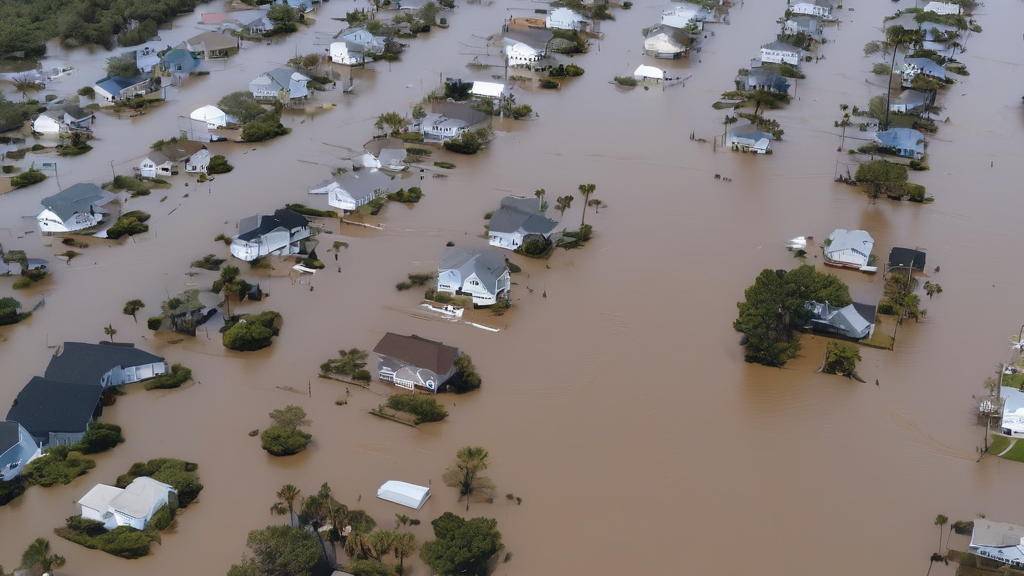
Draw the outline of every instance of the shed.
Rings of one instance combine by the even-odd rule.
[[[499,98],[503,95],[505,88],[504,84],[491,82],[475,81],[472,86],[471,91],[473,95],[492,98]]]
[[[418,510],[422,507],[430,495],[430,491],[428,487],[421,486],[399,481],[390,480],[384,483],[378,490],[377,494],[378,498],[392,502],[411,508]]]
[[[665,78],[665,72],[658,68],[647,65],[640,65],[634,72],[633,77],[638,80],[653,80],[660,81]]]

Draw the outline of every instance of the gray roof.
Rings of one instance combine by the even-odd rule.
[[[470,107],[468,103],[443,102],[435,106],[433,110],[450,119],[464,121],[466,125],[471,126],[487,121],[491,118],[486,114]]]
[[[240,233],[237,238],[244,241],[252,240],[279,228],[291,229],[308,227],[309,221],[305,216],[288,209],[279,209],[272,215],[257,215],[244,218],[240,221],[239,226]]]
[[[19,423],[11,421],[0,421],[0,454],[4,453],[11,448],[20,443],[20,438]]]
[[[488,228],[491,232],[510,233],[521,231],[525,234],[549,234],[557,227],[558,222],[544,216],[539,209],[539,198],[525,198],[507,197],[502,199],[499,208],[492,214]]]
[[[91,112],[87,112],[77,105],[69,103],[64,103],[48,107],[47,112],[57,112],[65,114],[74,120],[83,120],[95,116]]]
[[[471,275],[475,274],[485,286],[494,286],[499,278],[507,272],[507,265],[504,255],[495,249],[472,250],[455,247],[449,247],[442,256],[438,269],[440,271],[458,269],[463,282]]]
[[[421,338],[416,335],[404,336],[388,332],[373,349],[374,353],[393,358],[414,366],[430,370],[439,375],[447,374],[452,368],[453,362],[459,354],[459,349],[439,342]]]
[[[920,132],[916,130],[908,128],[892,128],[888,130],[877,132],[876,137],[883,146],[900,150],[911,150],[922,153],[924,152],[924,135]]]
[[[549,41],[554,37],[554,33],[549,29],[545,28],[523,27],[510,28],[503,36],[508,41],[519,42],[537,50],[544,51]]]
[[[1024,537],[1024,527],[1015,524],[994,522],[984,519],[976,519],[974,523],[974,527],[971,544],[977,546],[1005,547],[1021,545]]]
[[[40,203],[63,220],[66,221],[76,213],[88,213],[93,206],[100,206],[109,202],[114,198],[113,194],[105,191],[95,184],[89,183],[77,183],[55,195],[44,198]]]
[[[933,61],[927,58],[907,58],[903,61],[905,65],[909,64],[915,66],[927,75],[942,79],[946,79],[945,69]]]
[[[865,230],[856,230],[848,231],[844,229],[837,229],[829,236],[830,242],[826,248],[826,252],[835,252],[850,249],[866,254],[870,253],[873,243],[873,239]]]
[[[800,30],[807,31],[813,34],[820,31],[820,22],[816,17],[807,15],[798,15],[790,18],[789,21],[793,22],[799,31]]]
[[[79,384],[100,384],[102,376],[115,367],[125,368],[163,362],[163,358],[136,348],[132,345],[95,344],[76,342],[66,342],[58,352],[52,356],[44,375],[46,379]]]
[[[757,127],[752,124],[745,124],[747,125],[738,126],[729,131],[729,135],[733,137],[739,137],[751,139],[756,141],[766,137],[769,141],[774,140],[774,137],[769,133],[763,132],[757,129]]]
[[[6,419],[18,422],[37,440],[46,440],[50,432],[80,433],[86,430],[90,421],[101,412],[100,398],[102,391],[100,384],[79,384],[55,381],[34,376],[18,395]]]
[[[795,53],[800,53],[802,49],[781,41],[776,41],[768,44],[763,45],[762,48],[773,50],[794,52]]]
[[[102,79],[95,84],[113,95],[118,95],[122,90],[141,83],[147,80],[147,76],[139,76],[134,78],[110,77]]]
[[[761,87],[766,87],[777,92],[784,93],[788,92],[790,85],[787,79],[774,71],[758,68],[750,69],[746,77],[741,77],[741,81],[746,90],[752,90]]]
[[[394,182],[394,178],[382,172],[374,170],[361,170],[342,175],[335,179],[338,185],[355,200],[373,196],[378,190],[387,193],[395,191],[399,188]]]
[[[405,160],[408,154],[406,148],[385,148],[380,151],[377,157],[382,166],[386,168],[393,164],[397,164],[401,165]]]

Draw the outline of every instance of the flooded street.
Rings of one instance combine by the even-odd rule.
[[[59,575],[222,574],[243,555],[247,531],[283,520],[268,513],[282,484],[293,483],[308,495],[328,481],[340,503],[365,510],[385,528],[402,508],[375,498],[375,488],[390,478],[433,486],[414,531],[420,543],[432,537],[429,522],[445,511],[466,512],[440,477],[462,445],[483,445],[493,457],[494,503],[474,503],[468,515],[495,517],[512,560],[495,571],[499,575],[636,573],[675,567],[692,574],[920,574],[935,546],[935,514],[968,521],[980,513],[1000,522],[1024,522],[1024,503],[1007,496],[1024,475],[1024,465],[991,457],[976,463],[983,436],[971,397],[1009,352],[1005,340],[1024,320],[1013,305],[1024,284],[1016,253],[1021,126],[1020,39],[1024,3],[995,3],[974,13],[984,32],[970,36],[962,59],[972,73],[944,92],[938,133],[928,139],[929,171],[910,173],[937,201],[928,205],[869,198],[832,178],[853,159],[838,151],[840,103],[861,106],[885,88],[861,48],[881,35],[882,18],[910,1],[843,8],[841,28],[826,27],[825,61],[806,63],[791,105],[768,113],[786,132],[771,156],[733,153],[688,139],[721,134],[725,112],[710,108],[763,43],[773,40],[784,1],[738,4],[690,63],[642,57],[642,34],[670,4],[639,4],[601,25],[606,38],[573,60],[587,71],[555,92],[515,88],[517,102],[532,105],[539,119],[494,123],[495,141],[475,157],[435,152],[431,159],[456,163],[447,178],[406,177],[425,192],[419,205],[390,204],[382,213],[383,232],[326,222],[318,252],[328,267],[311,278],[315,291],[289,279],[287,266],[242,273],[272,295],[239,311],[279,310],[285,322],[272,347],[252,354],[227,351],[212,328],[192,339],[147,330],[143,318],[158,313],[160,302],[190,286],[209,289],[217,272],[188,277],[189,263],[209,253],[229,256],[216,234],[234,235],[238,219],[296,202],[327,210],[326,199],[306,194],[372,137],[375,116],[393,109],[404,114],[446,75],[486,80],[505,71],[466,69],[465,62],[499,53],[485,41],[511,15],[524,15],[543,5],[513,0],[458,6],[448,28],[414,38],[400,61],[355,71],[356,93],[317,92],[313,103],[336,102],[332,111],[284,114],[292,133],[262,144],[213,143],[236,169],[205,184],[179,174],[171,187],[123,205],[152,213],[149,234],[120,244],[95,238],[69,266],[53,256],[67,248],[38,234],[39,200],[58,191],[56,179],[0,196],[0,244],[51,260],[52,276],[30,292],[11,290],[12,278],[0,278],[0,297],[13,295],[29,308],[45,295],[46,303],[28,322],[0,329],[0,405],[6,408],[62,341],[98,342],[112,323],[118,339],[190,367],[200,384],[151,393],[134,384],[100,420],[121,425],[127,442],[95,458],[98,466],[66,487],[33,488],[0,511],[0,563],[11,567],[31,540],[44,535],[68,562]],[[745,363],[732,322],[744,290],[762,269],[797,266],[784,241],[800,234],[823,240],[834,228],[867,229],[883,262],[891,246],[925,247],[945,292],[925,302],[927,317],[901,326],[894,352],[863,348],[859,373],[869,384],[816,373],[826,339],[804,335],[802,356],[778,370]],[[509,256],[524,271],[513,276],[515,307],[503,317],[478,316],[498,333],[421,317],[418,290],[394,290],[407,273],[434,271],[447,242],[482,247],[483,217],[505,194],[573,195],[587,181],[609,207],[585,215],[595,235],[583,250],[559,251],[548,261]],[[154,141],[177,135],[176,116],[215,101],[297,54],[323,51],[355,2],[335,0],[322,6],[312,28],[272,46],[247,43],[223,67],[168,91],[168,103],[134,119],[100,116],[91,153],[57,161],[60,184],[110,181],[111,171],[128,176]],[[146,559],[127,561],[66,542],[51,532],[79,509],[74,503],[97,482],[111,483],[134,462],[164,456],[197,462],[204,492]],[[320,363],[351,346],[370,350],[386,331],[440,340],[470,353],[485,382],[478,393],[438,396],[451,416],[417,430],[368,415],[392,389],[379,383],[346,397],[344,385],[316,377]],[[268,411],[298,403],[313,420],[311,449],[292,458],[272,458],[246,433],[269,426]],[[624,90],[608,83],[644,62],[692,77],[681,87]],[[101,76],[105,53],[52,48],[48,62],[74,63],[80,75],[52,84],[69,93]],[[880,299],[883,278],[838,270],[858,302]],[[200,32],[192,14],[161,35],[174,43]],[[120,310],[133,297],[146,302],[137,325]],[[579,197],[561,220],[575,228],[583,202]],[[338,273],[327,247],[343,239]],[[414,576],[430,573],[417,557],[411,564]],[[823,269],[817,246],[807,260]],[[932,572],[946,576],[956,569],[939,564]],[[853,126],[845,147],[860,146]],[[222,10],[215,2],[196,13]]]

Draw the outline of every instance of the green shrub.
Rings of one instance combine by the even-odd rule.
[[[414,415],[416,424],[427,422],[435,422],[440,421],[447,417],[448,413],[437,401],[434,397],[420,394],[412,395],[396,395],[389,396],[387,402],[387,406],[392,409],[410,413]]]
[[[277,335],[278,329],[274,326],[280,314],[273,311],[266,311],[256,315],[243,315],[223,333],[222,340],[224,346],[229,349],[239,351],[252,351],[261,349],[269,346],[273,336]]]
[[[478,135],[470,131],[466,131],[459,137],[446,140],[443,145],[448,150],[456,153],[469,155],[474,154],[481,149],[482,144]]]
[[[4,174],[9,174],[14,172],[15,167],[12,165],[2,165],[2,170]]]
[[[552,68],[549,72],[549,77],[575,77],[582,76],[585,72],[583,68],[575,64],[564,65],[560,64],[559,66]]]
[[[159,330],[162,324],[163,320],[163,316],[156,316],[147,318],[147,326],[150,330],[157,331]]]
[[[635,78],[631,77],[621,77],[617,76],[613,78],[618,85],[629,87],[636,87],[639,83]]]
[[[22,476],[18,476],[9,481],[0,480],[0,506],[3,506],[10,502],[24,493],[25,489],[25,483]]]
[[[95,89],[91,86],[85,86],[77,90],[77,95],[88,98],[93,98],[95,95]]]
[[[543,89],[558,89],[560,85],[558,81],[548,78],[539,78],[539,87]]]
[[[258,435],[259,435],[259,429],[253,429],[255,430],[251,430],[248,434],[249,437],[254,437]]]
[[[453,169],[457,167],[454,163],[443,161],[435,161],[433,165],[440,168],[449,169]]]
[[[317,270],[323,269],[326,267],[324,263],[318,259],[311,257],[309,257],[302,260],[300,264],[305,267]]]
[[[170,507],[171,506],[165,504],[152,515],[148,524],[148,528],[159,532],[167,529],[173,521],[175,516]]]
[[[908,183],[904,184],[904,191],[909,196],[909,200],[915,202],[924,202],[926,198],[926,190],[924,186],[918,184]]]
[[[432,149],[408,146],[406,148],[407,153],[409,154],[421,156],[428,156],[432,154]]]
[[[385,198],[375,198],[366,204],[369,214],[374,216],[378,215],[385,205],[386,205],[387,201]]]
[[[207,168],[207,174],[218,174],[227,173],[233,170],[233,166],[228,163],[225,156],[221,155],[213,155],[211,158]]]
[[[328,211],[311,208],[301,204],[296,203],[292,204],[286,204],[285,208],[294,212],[308,216],[319,217],[325,217],[334,218],[338,217],[338,213],[335,211]]]
[[[263,449],[272,455],[277,456],[293,455],[299,453],[307,447],[312,437],[312,435],[295,428],[288,428],[281,426],[272,426],[264,431],[261,436],[261,441]]]
[[[9,181],[14,188],[20,188],[41,182],[46,179],[46,175],[39,171],[31,167],[30,169],[15,176]]]
[[[396,284],[396,288],[398,291],[402,291],[410,289],[412,286],[412,284],[408,282],[403,281]]]
[[[347,570],[354,576],[395,576],[396,572],[395,567],[390,566],[372,558],[367,559],[354,560],[347,565]]]
[[[26,482],[30,485],[53,486],[58,484],[65,485],[95,467],[95,461],[87,458],[80,453],[72,451],[65,444],[48,449],[44,455],[26,465],[23,473]]]
[[[150,218],[150,214],[140,211],[131,211],[121,215],[115,223],[107,231],[107,237],[111,239],[118,239],[126,235],[130,236],[147,232],[150,228],[144,222]]]
[[[290,132],[280,122],[280,112],[267,112],[267,113],[243,125],[242,130],[242,140],[246,142],[258,142],[267,140]]]
[[[208,254],[200,260],[192,262],[190,266],[193,267],[211,271],[219,271],[221,266],[225,261],[225,259],[218,258],[213,254]]]
[[[33,282],[28,278],[22,277],[15,281],[12,286],[13,289],[24,289],[32,286]]]
[[[143,557],[149,554],[151,542],[160,540],[157,531],[140,531],[128,526],[120,526],[108,532],[103,532],[93,536],[86,530],[81,531],[70,528],[73,524],[77,526],[84,522],[94,522],[86,520],[80,522],[73,517],[68,519],[68,527],[55,529],[55,533],[61,537],[91,549],[98,549],[113,555],[127,559],[134,559]]]
[[[457,393],[462,393],[477,389],[481,386],[481,379],[477,372],[475,367],[472,362],[471,357],[467,354],[462,354],[455,359],[454,364],[456,372],[446,385],[452,389]]]
[[[172,365],[168,374],[161,375],[145,382],[143,387],[147,390],[162,389],[171,389],[180,387],[183,383],[192,380],[192,370],[177,363]]]
[[[422,196],[422,190],[418,187],[412,187],[407,190],[403,188],[386,196],[388,200],[406,203],[418,203]]]
[[[120,426],[104,423],[96,422],[92,422],[80,441],[73,445],[72,449],[86,455],[103,452],[113,448],[126,440],[122,435]]]
[[[879,303],[877,310],[878,314],[889,315],[893,315],[897,314],[897,309],[894,303],[887,301],[883,301]]]

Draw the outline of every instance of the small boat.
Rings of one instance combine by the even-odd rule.
[[[464,312],[464,308],[450,305],[445,305],[442,307],[438,308],[429,303],[423,303],[420,305],[434,312],[455,318],[461,318]]]

